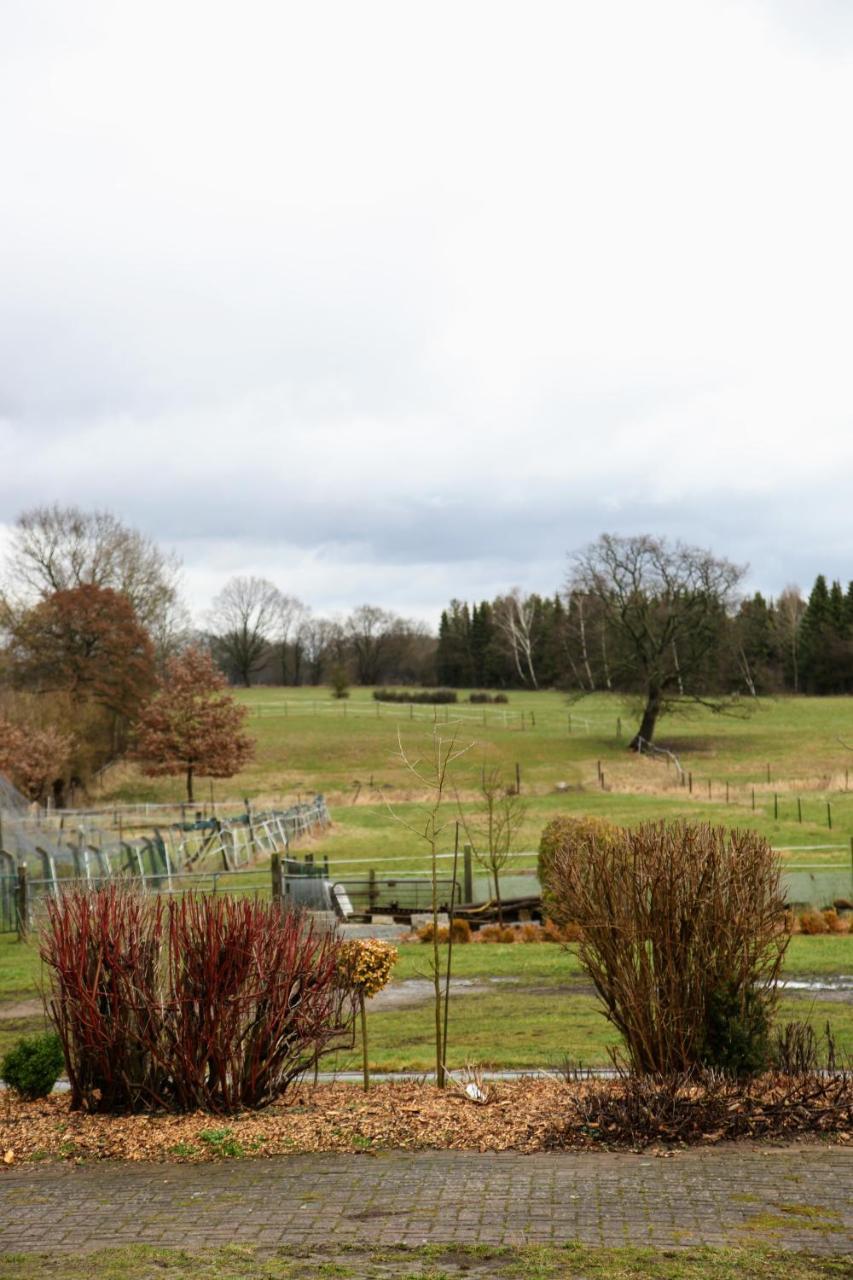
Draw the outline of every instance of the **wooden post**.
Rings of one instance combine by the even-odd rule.
[[[708,795],[709,801],[712,797],[712,781],[709,777],[708,784]]]
[[[774,820],[778,820],[778,794],[774,792]]]
[[[688,786],[689,794],[693,794],[693,780],[692,771],[688,771]]]
[[[725,802],[728,806],[729,802],[729,795],[730,793],[728,780],[726,780],[725,787]]]
[[[271,856],[271,891],[273,904],[281,908],[283,897],[283,884],[281,859],[278,852],[274,852]]]
[[[832,819],[831,804],[828,800],[826,805],[827,813],[827,821],[828,829],[832,830]]]
[[[766,765],[766,778],[768,785],[771,781],[770,770],[770,766],[769,761]]]
[[[616,728],[616,734],[617,740],[621,740],[622,736],[622,724],[621,717],[617,717]]]
[[[753,786],[752,791],[752,810],[754,811],[756,806],[755,803],[755,789]]]
[[[473,903],[473,871],[472,846],[466,843],[463,848],[463,886],[465,901],[467,905]]]
[[[363,1069],[363,1087],[365,1092],[369,1091],[370,1083],[368,1049],[368,1040],[366,1014],[364,994],[363,989],[359,989],[359,1001],[362,1037]]]
[[[17,869],[16,902],[17,939],[22,942],[26,941],[29,929],[29,896],[26,863],[21,863]]]
[[[515,766],[516,780],[516,794],[521,795],[521,778],[520,765],[517,761]]]
[[[600,786],[603,791],[605,788],[605,777],[604,772],[602,769],[599,775]]]
[[[801,797],[798,796],[797,799],[798,823],[802,823],[802,808]]]

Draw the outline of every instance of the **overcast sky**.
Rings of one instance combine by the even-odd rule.
[[[0,14],[0,525],[31,504],[53,501],[108,507],[183,556],[188,597],[199,611],[232,573],[261,573],[322,611],[370,601],[431,620],[449,597],[488,597],[513,585],[552,592],[564,578],[567,553],[606,531],[675,535],[751,565],[749,583],[771,592],[825,573],[852,578],[853,442],[853,6],[845,0],[465,2],[103,0],[1,0]]]

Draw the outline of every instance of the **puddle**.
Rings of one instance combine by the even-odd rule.
[[[828,991],[853,993],[853,975],[834,975],[821,978],[780,980],[778,984],[779,988],[784,990],[814,992]]]

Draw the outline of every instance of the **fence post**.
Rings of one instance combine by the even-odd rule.
[[[778,820],[778,794],[774,792],[774,820]]]
[[[521,794],[521,778],[520,765],[517,761],[515,766],[516,782],[516,794],[519,795]]]
[[[29,892],[26,863],[21,863],[17,870],[16,903],[17,937],[19,941],[26,941],[29,928]]]
[[[692,771],[688,771],[688,786],[689,794],[693,794],[693,780]]]
[[[617,740],[621,740],[622,736],[622,724],[621,717],[617,717],[616,728],[616,734]]]
[[[273,904],[281,907],[283,895],[282,874],[281,858],[279,854],[276,852],[271,855],[271,891]]]
[[[473,901],[473,880],[472,847],[470,844],[465,844],[463,848],[463,885],[465,898],[465,902],[469,904]]]
[[[832,830],[832,822],[831,803],[827,800],[827,821],[828,829]]]

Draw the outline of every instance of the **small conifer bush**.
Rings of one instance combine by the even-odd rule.
[[[48,1096],[53,1089],[63,1069],[64,1059],[60,1038],[53,1032],[20,1038],[0,1062],[0,1078],[26,1100],[34,1100]]]

